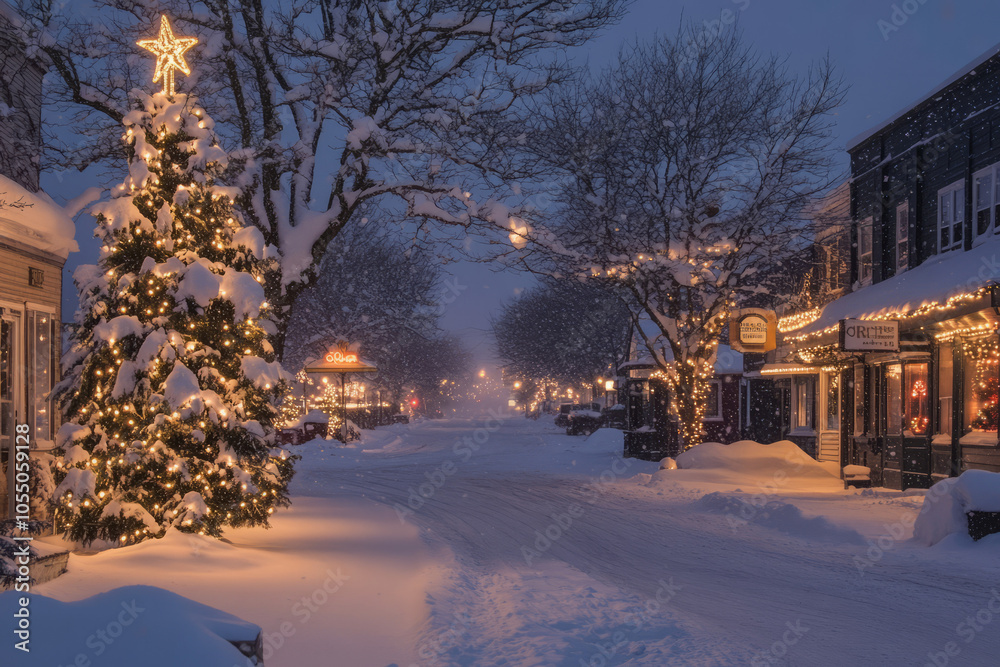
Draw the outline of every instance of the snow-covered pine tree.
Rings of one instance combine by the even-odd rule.
[[[268,338],[275,332],[261,285],[274,269],[258,229],[244,225],[232,205],[239,191],[220,182],[228,157],[216,140],[211,120],[191,96],[135,93],[135,108],[123,118],[131,173],[109,201],[94,205],[98,236],[103,242],[98,266],[81,266],[74,276],[82,297],[73,344],[67,355],[69,373],[56,390],[67,419],[58,441],[62,455],[57,465],[57,525],[69,538],[87,543],[99,539],[132,542],[163,534],[170,527],[219,537],[225,526],[265,525],[276,507],[287,505],[293,458],[275,446],[276,403],[291,376],[281,369]]]

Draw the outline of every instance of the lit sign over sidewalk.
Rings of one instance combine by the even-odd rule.
[[[327,363],[336,364],[358,363],[358,355],[351,353],[346,353],[343,351],[339,350],[327,354],[324,359]]]
[[[886,320],[874,321],[855,319],[845,319],[840,321],[840,350],[845,351],[870,351],[899,352],[899,322]]]
[[[776,346],[777,318],[773,311],[753,308],[732,311],[729,325],[730,333],[730,347],[739,352],[754,352],[761,353],[774,350]]]
[[[358,354],[344,346],[337,349],[331,350],[319,360],[307,364],[304,370],[308,373],[365,373],[378,372],[376,367],[360,359]]]

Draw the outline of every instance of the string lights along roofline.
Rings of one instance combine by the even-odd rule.
[[[175,93],[175,70],[179,70],[186,75],[190,75],[191,71],[184,57],[185,52],[198,43],[198,39],[194,37],[175,37],[166,14],[161,16],[160,34],[154,39],[138,40],[137,45],[157,55],[156,68],[152,79],[153,83],[163,80],[163,94],[169,97],[173,97]]]

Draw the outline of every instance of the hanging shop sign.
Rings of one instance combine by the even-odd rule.
[[[855,319],[842,319],[840,323],[839,335],[841,351],[867,351],[898,352],[900,348],[899,339],[899,322],[886,320],[874,321]]]
[[[753,308],[732,311],[729,325],[730,335],[730,345],[734,350],[744,353],[762,353],[776,349],[777,331],[777,315],[772,311]]]
[[[344,347],[328,351],[320,360],[307,364],[305,371],[309,373],[360,373],[377,372],[376,367],[361,360],[357,353]]]

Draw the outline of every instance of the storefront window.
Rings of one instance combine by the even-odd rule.
[[[937,433],[951,436],[952,431],[953,393],[954,368],[953,363],[953,345],[949,343],[940,345],[938,363],[938,424]]]
[[[716,380],[708,382],[708,389],[704,419],[709,420],[720,420],[722,417],[721,402],[721,383]]]
[[[886,388],[887,392],[886,399],[886,434],[891,435],[900,435],[902,430],[903,415],[902,410],[902,368],[900,364],[886,365]]]
[[[793,379],[792,429],[814,429],[814,415],[815,385],[813,377],[800,376]]]
[[[930,425],[930,398],[928,380],[928,364],[924,363],[914,364],[905,365],[904,399],[905,403],[905,424],[904,435],[908,437],[927,435]]]
[[[836,373],[827,374],[826,389],[826,401],[825,428],[828,430],[839,430],[839,425],[840,405],[839,401],[840,395],[840,375]]]
[[[964,341],[965,360],[964,397],[964,424],[965,432],[973,431],[996,432],[998,421],[998,360],[1000,352],[996,338],[992,336]]]

